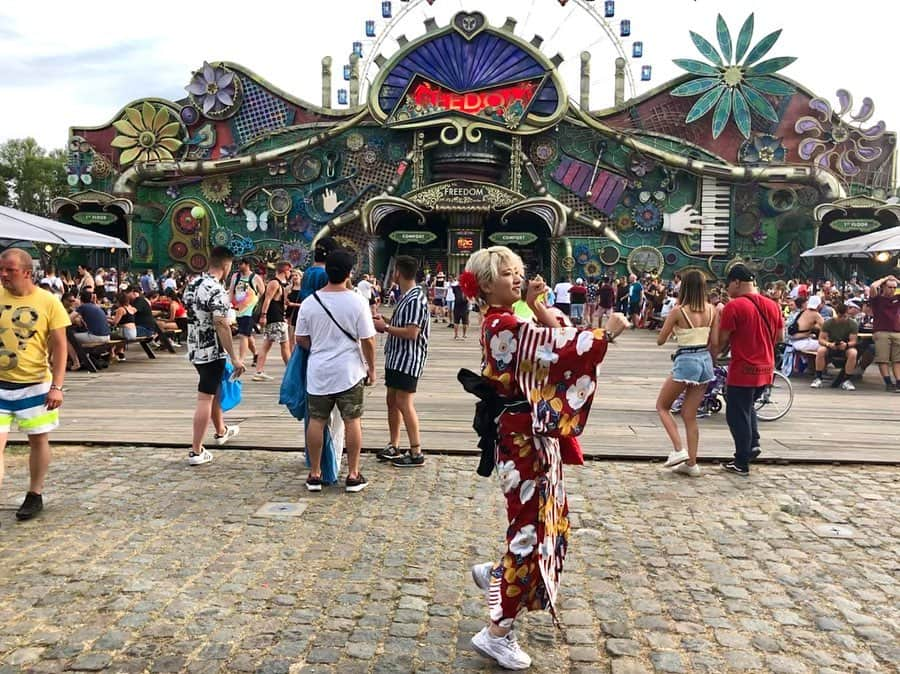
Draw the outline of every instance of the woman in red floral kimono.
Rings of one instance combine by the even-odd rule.
[[[576,438],[583,430],[596,387],[596,370],[605,355],[610,335],[615,336],[629,325],[620,314],[613,314],[605,330],[568,327],[562,314],[543,303],[547,288],[541,278],[528,282],[526,302],[534,313],[533,322],[515,316],[511,307],[521,296],[523,269],[522,260],[507,247],[495,246],[474,253],[459,280],[467,296],[479,299],[485,308],[482,326],[483,378],[493,387],[505,407],[498,420],[495,463],[506,501],[509,524],[506,534],[507,550],[499,563],[477,564],[472,571],[476,584],[487,592],[491,623],[471,639],[474,649],[508,669],[526,669],[532,660],[517,644],[512,625],[521,611],[549,609],[556,621],[555,602],[569,534],[568,510],[561,464],[584,462]]]

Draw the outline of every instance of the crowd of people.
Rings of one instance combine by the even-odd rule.
[[[57,426],[66,368],[67,330],[79,344],[109,340],[114,328],[127,339],[184,333],[187,356],[197,372],[197,395],[188,465],[199,466],[214,460],[204,441],[212,424],[214,444],[223,445],[239,434],[239,426],[226,424],[221,406],[221,383],[252,368],[254,382],[272,381],[264,368],[276,343],[283,361],[300,356],[308,471],[304,486],[313,493],[338,479],[322,470],[323,453],[328,445],[348,454],[344,490],[355,494],[369,485],[360,468],[365,389],[376,381],[376,334],[386,334],[383,372],[390,437],[376,458],[402,469],[425,465],[414,398],[427,361],[432,328],[445,324],[466,339],[470,313],[480,317],[482,367],[478,373],[460,371],[460,382],[479,398],[475,423],[482,451],[479,475],[497,473],[507,506],[506,549],[500,560],[473,565],[472,578],[487,595],[489,624],[471,639],[474,649],[510,669],[523,669],[532,661],[515,640],[514,623],[524,610],[549,610],[554,618],[569,529],[562,465],[584,463],[577,437],[584,431],[607,346],[629,328],[658,328],[657,343],[678,339],[671,370],[661,387],[655,407],[672,446],[664,465],[690,478],[699,475],[697,409],[717,358],[729,352],[726,419],[734,442],[734,457],[721,468],[744,478],[762,451],[754,403],[773,380],[779,343],[789,344],[781,368],[798,368],[799,354],[813,355],[817,389],[830,359],[841,363],[837,386],[852,391],[850,377],[855,367],[877,362],[887,389],[900,392],[900,295],[893,274],[864,285],[855,277],[844,286],[794,281],[757,288],[754,272],[742,263],[731,267],[722,286],[711,288],[702,272],[692,270],[665,282],[656,278],[560,279],[552,288],[538,276],[527,280],[522,260],[510,249],[496,245],[472,254],[460,275],[423,273],[414,257],[397,256],[385,291],[371,275],[352,280],[356,258],[326,237],[315,244],[312,264],[305,272],[279,261],[271,277],[249,259],[236,260],[226,247],[212,249],[207,271],[187,276],[167,272],[159,281],[148,271],[137,277],[81,267],[72,278],[49,271],[35,284],[33,262],[25,251],[11,248],[0,255],[0,454],[13,422],[28,435],[31,452],[29,489],[16,517],[29,520],[41,511],[43,485],[50,459],[49,434]],[[669,409],[682,394],[683,440]],[[871,332],[872,348],[862,348],[859,336]],[[384,303],[393,305],[390,319],[381,314]],[[401,428],[405,427],[408,447],[401,449]]]

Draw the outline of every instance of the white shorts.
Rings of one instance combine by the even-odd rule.
[[[806,337],[795,341],[791,341],[791,345],[795,351],[801,352],[806,351],[815,351],[819,348],[820,344],[817,338],[812,338]]]
[[[46,407],[46,397],[50,389],[50,381],[18,388],[10,389],[0,388],[0,434],[7,434],[11,430],[12,422],[16,422],[20,431],[28,435],[36,435],[50,432],[59,426],[59,409],[50,411]]]

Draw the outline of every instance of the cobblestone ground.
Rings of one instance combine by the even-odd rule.
[[[25,486],[25,456],[10,456],[0,515],[0,671],[219,672],[433,672],[490,671],[489,663],[471,651],[468,638],[482,626],[486,608],[468,573],[471,562],[497,558],[504,524],[499,487],[474,475],[475,458],[431,457],[420,470],[400,471],[363,457],[370,488],[355,496],[333,488],[313,497],[305,492],[297,455],[219,450],[213,464],[189,470],[179,450],[74,448],[57,451],[41,519],[16,524],[12,512]],[[900,472],[895,468],[761,466],[748,481],[707,469],[697,481],[664,473],[657,463],[598,463],[568,472],[574,534],[562,590],[562,632],[537,613],[521,621],[520,638],[541,672],[895,672],[900,666]],[[299,518],[260,518],[253,514],[268,501],[300,501],[308,506]]]

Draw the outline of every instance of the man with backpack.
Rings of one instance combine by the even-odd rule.
[[[230,278],[229,293],[232,306],[236,311],[237,321],[238,351],[239,362],[244,363],[248,349],[253,355],[253,366],[257,364],[257,351],[253,334],[258,314],[257,308],[260,298],[265,293],[265,286],[262,278],[252,271],[250,258],[242,258],[239,262],[237,272]]]
[[[270,349],[275,342],[279,344],[282,360],[286,366],[290,356],[290,348],[288,330],[286,319],[286,302],[292,265],[286,261],[282,261],[277,264],[275,278],[268,283],[259,318],[259,323],[264,333],[264,342],[258,355],[256,371],[253,377],[253,381],[270,381],[274,378],[264,372],[265,365]]]

